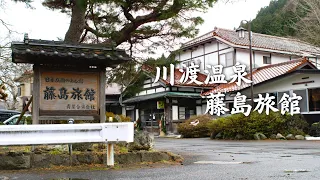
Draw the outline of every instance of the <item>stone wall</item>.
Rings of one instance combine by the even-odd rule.
[[[72,166],[88,164],[106,164],[106,154],[99,154],[91,152],[87,152],[78,154],[73,154],[71,157],[67,154],[44,154],[22,153],[15,153],[12,152],[4,154],[0,154],[0,170],[15,170],[19,169],[42,168],[47,168],[53,166]],[[116,164],[131,164],[145,162],[173,161],[182,161],[182,157],[180,156],[165,152],[158,152],[138,151],[140,152],[135,152],[123,154],[116,154],[114,158]]]

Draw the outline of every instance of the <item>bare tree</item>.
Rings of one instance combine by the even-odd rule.
[[[298,22],[293,25],[295,30],[296,30],[296,34],[297,38],[315,45],[320,46],[320,1],[318,0],[289,0],[286,7],[288,11],[289,10],[290,10],[294,12]]]
[[[0,84],[3,84],[6,88],[6,92],[8,93],[8,97],[7,102],[8,109],[14,109],[17,107],[18,101],[18,87],[19,83],[15,81],[16,78],[20,76],[26,71],[31,70],[31,65],[25,64],[16,64],[12,62],[11,57],[11,50],[8,43],[3,46],[1,46],[0,51],[0,65],[1,63],[0,70]]]

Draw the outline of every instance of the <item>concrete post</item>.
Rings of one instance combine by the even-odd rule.
[[[114,165],[114,148],[113,144],[111,144],[107,143],[107,166],[109,167],[113,167]]]

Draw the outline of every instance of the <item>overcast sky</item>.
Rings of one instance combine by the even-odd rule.
[[[36,9],[28,9],[24,3],[14,3],[8,0],[5,5],[4,10],[0,9],[0,18],[11,24],[10,28],[20,33],[13,36],[12,39],[22,41],[24,33],[28,33],[30,39],[58,40],[59,37],[63,39],[68,27],[70,20],[68,16],[57,11],[52,11],[42,6],[40,0],[36,0],[31,4]],[[248,20],[253,19],[261,8],[267,6],[270,2],[270,0],[239,0],[238,2],[230,3],[218,3],[205,14],[201,15],[205,21],[203,25],[199,26],[200,30],[200,35],[211,31],[215,27],[231,29],[239,26],[241,20]],[[1,26],[0,31],[0,37],[4,35],[2,32],[6,31]]]

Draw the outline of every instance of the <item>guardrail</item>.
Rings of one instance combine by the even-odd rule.
[[[305,137],[306,140],[320,140],[320,137]]]
[[[114,157],[113,144],[117,142],[133,142],[134,134],[134,124],[131,122],[124,122],[122,123],[107,123],[85,124],[63,124],[41,125],[16,125],[0,126],[0,146],[19,145],[33,145],[56,144],[86,143],[90,143],[107,142],[107,165],[112,166],[114,165]]]

